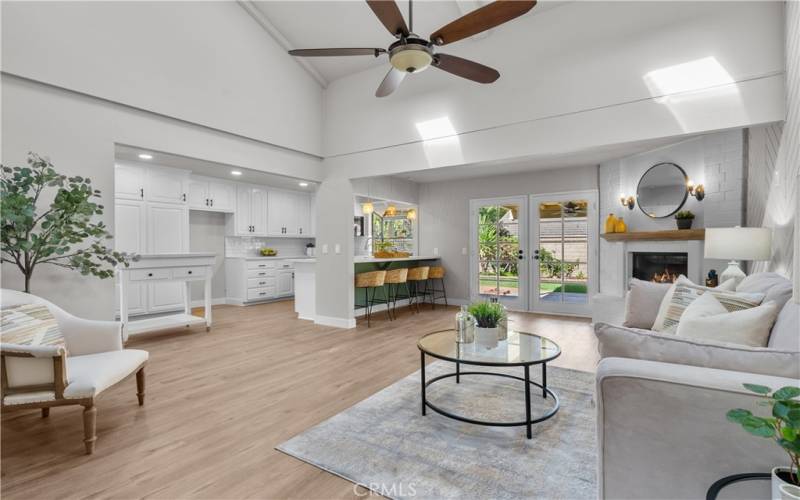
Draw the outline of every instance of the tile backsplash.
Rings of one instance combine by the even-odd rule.
[[[306,255],[306,244],[315,242],[313,238],[292,238],[246,237],[225,237],[225,257],[257,256],[261,247],[268,247],[278,250],[278,256],[285,256],[289,257]]]

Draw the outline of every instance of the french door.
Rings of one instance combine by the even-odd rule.
[[[597,196],[595,191],[530,196],[530,246],[533,250],[530,278],[531,282],[530,310],[536,312],[590,316],[591,296],[596,292],[597,282],[598,231]]]
[[[527,248],[528,242],[528,201],[526,196],[471,200],[470,205],[471,225],[470,293],[472,301],[485,300],[495,297],[509,309],[523,311],[528,309],[529,263]]]

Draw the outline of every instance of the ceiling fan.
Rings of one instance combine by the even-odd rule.
[[[289,50],[290,55],[304,57],[371,55],[375,58],[387,53],[392,67],[378,88],[375,95],[381,97],[388,96],[398,88],[407,74],[422,71],[428,67],[432,66],[466,79],[485,84],[495,82],[501,76],[497,70],[469,60],[446,54],[434,52],[434,47],[449,44],[477,34],[505,23],[526,13],[535,6],[536,0],[527,1],[517,0],[499,0],[477,9],[461,17],[432,33],[427,40],[413,33],[413,0],[409,0],[409,25],[407,26],[399,9],[394,0],[365,0],[380,21],[397,40],[386,49],[378,48],[330,48]]]

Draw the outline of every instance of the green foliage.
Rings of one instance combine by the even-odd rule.
[[[548,277],[561,277],[562,271],[563,271],[565,277],[571,277],[577,268],[579,264],[565,262],[555,257],[552,252],[543,247],[539,248],[539,257],[540,275]]]
[[[771,407],[770,416],[756,416],[751,411],[743,409],[735,409],[728,411],[726,416],[729,421],[739,424],[746,431],[755,436],[773,439],[789,456],[791,464],[789,470],[800,468],[800,401],[796,401],[800,394],[800,387],[790,386],[783,387],[773,392],[769,387],[752,384],[743,384],[746,389],[760,396],[759,406]],[[793,471],[790,475],[791,481],[800,487],[797,474]]]
[[[691,211],[687,210],[688,211],[680,211],[675,214],[675,219],[693,219],[696,217],[695,216]]]
[[[92,188],[90,179],[79,176],[68,177],[57,172],[49,160],[34,153],[29,153],[26,167],[0,166],[0,213],[2,262],[14,263],[25,277],[25,291],[30,293],[30,280],[37,265],[49,264],[77,271],[84,275],[93,275],[102,279],[114,277],[114,267],[119,264],[129,265],[130,260],[138,260],[137,256],[114,251],[103,244],[104,240],[113,238],[102,221],[94,221],[95,216],[103,215],[103,205],[94,202],[101,197],[100,191]],[[42,195],[54,191],[53,198],[47,209],[41,211],[43,204]]]
[[[468,311],[476,320],[478,326],[484,328],[493,328],[497,327],[504,314],[504,310],[501,304],[494,302],[477,302],[469,306]]]

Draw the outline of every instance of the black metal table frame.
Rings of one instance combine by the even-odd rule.
[[[708,489],[706,496],[706,500],[716,500],[721,490],[727,486],[738,482],[756,480],[771,480],[771,473],[743,473],[741,474],[736,474],[719,479]]]
[[[527,363],[506,364],[472,361],[456,361],[450,358],[439,356],[426,352],[420,348],[421,360],[421,413],[425,417],[427,407],[446,417],[468,423],[485,426],[504,427],[525,426],[527,439],[532,439],[532,425],[547,420],[552,417],[559,411],[560,403],[557,394],[547,388],[546,363],[560,356],[560,352],[555,356],[546,360]],[[472,419],[451,413],[436,406],[428,401],[426,395],[427,387],[440,380],[456,376],[456,383],[460,383],[460,375],[478,375],[497,376],[519,380],[525,383],[526,420],[517,422],[497,422]],[[554,407],[543,416],[532,418],[530,405],[531,397],[530,389],[531,385],[541,389],[543,399],[547,399],[548,394],[554,399]],[[432,357],[446,361],[456,363],[456,372],[438,376],[426,381],[426,371],[425,358],[426,354]],[[459,367],[462,363],[467,365],[478,366],[513,367],[522,366],[524,370],[524,378],[512,375],[500,373],[472,371],[462,372]],[[542,384],[530,380],[530,367],[539,363],[542,367]]]

